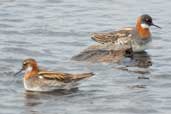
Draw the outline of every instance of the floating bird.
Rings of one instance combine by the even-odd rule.
[[[18,72],[14,75],[16,75],[22,71],[24,70],[25,72],[23,80],[24,86],[26,90],[31,91],[51,91],[59,89],[67,89],[67,90],[71,89],[76,88],[77,84],[78,86],[78,81],[88,78],[94,75],[93,73],[87,73],[77,74],[73,74],[58,72],[53,72],[44,70],[40,70],[36,61],[36,60],[30,58],[23,61],[22,69]]]
[[[116,50],[132,48],[133,52],[141,52],[148,48],[149,47],[149,43],[152,41],[150,29],[150,26],[154,26],[160,28],[161,28],[153,23],[152,18],[150,15],[145,14],[138,17],[137,22],[135,27],[126,27],[117,31],[104,33],[93,33],[91,36],[92,39],[99,43],[104,44],[100,46],[102,47],[106,47],[106,49],[111,50]]]

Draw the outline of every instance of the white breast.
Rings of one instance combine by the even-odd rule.
[[[141,26],[143,28],[149,28],[149,25],[148,25],[144,23],[142,23]]]
[[[136,52],[140,52],[144,51],[149,48],[149,47],[151,43],[152,42],[149,42],[145,44],[139,45],[141,44],[139,44],[134,41],[132,44],[133,51]]]

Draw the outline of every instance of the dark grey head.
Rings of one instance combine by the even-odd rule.
[[[152,18],[152,17],[147,14],[145,14],[141,16],[141,26],[144,28],[149,28],[149,26],[154,26],[160,28],[162,28],[158,26],[153,23]]]

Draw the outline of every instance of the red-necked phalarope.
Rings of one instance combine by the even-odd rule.
[[[27,59],[23,61],[23,65],[21,70],[17,73],[15,74],[17,74],[24,70],[25,72],[23,80],[25,89],[29,91],[52,91],[58,89],[71,89],[76,87],[79,81],[83,79],[88,78],[94,75],[93,73],[89,73],[75,74],[64,73],[58,72],[54,72],[39,70],[37,63],[34,59]]]
[[[151,37],[150,26],[154,26],[160,28],[160,27],[154,24],[152,20],[152,17],[146,14],[145,14],[141,16],[137,19],[136,27],[128,27],[121,29],[118,31],[111,32],[105,33],[93,33],[91,36],[92,39],[99,43],[103,44],[101,48],[105,48],[111,50],[113,49],[116,50],[128,48],[132,48],[133,50],[133,52],[139,52],[143,51],[148,48],[149,44],[151,41]]]

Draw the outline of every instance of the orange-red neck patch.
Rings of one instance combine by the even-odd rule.
[[[142,21],[141,23],[141,18],[140,16],[137,20],[136,28],[139,34],[142,39],[148,39],[151,35],[149,28],[142,28],[141,25]]]
[[[37,76],[39,70],[38,69],[37,64],[36,66],[32,66],[32,71],[28,72],[26,72],[25,76],[24,74],[24,79],[27,80],[32,77],[35,76]]]

